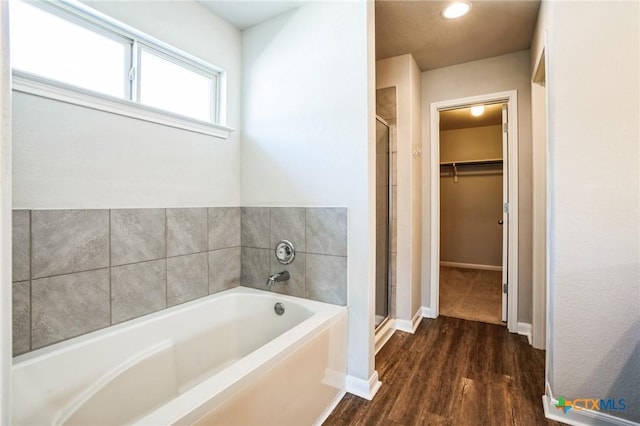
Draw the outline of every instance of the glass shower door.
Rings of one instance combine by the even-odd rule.
[[[378,117],[376,123],[376,281],[375,304],[375,327],[380,326],[389,316],[390,259],[390,221],[391,201],[390,192],[391,188],[390,175],[390,166],[391,156],[389,126]]]

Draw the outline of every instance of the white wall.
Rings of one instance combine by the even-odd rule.
[[[531,118],[529,50],[428,71],[422,73],[423,153],[425,164],[430,163],[430,104],[434,102],[517,89],[518,99],[518,147],[519,161],[518,165],[519,183],[519,224],[518,303],[518,322],[531,323],[531,264],[532,260],[531,243],[532,228],[531,205],[532,172],[531,167]],[[430,258],[430,185],[426,179],[423,191],[423,273],[422,302],[423,306],[430,306],[430,275],[431,271]]]
[[[376,62],[376,90],[396,86],[397,166],[397,243],[396,292],[396,319],[409,321],[420,308],[421,298],[421,238],[421,171],[422,165],[420,157],[414,158],[413,151],[421,146],[420,81],[420,72],[412,56],[408,54],[382,60]]]
[[[375,101],[373,83],[367,77],[373,68],[372,58],[368,57],[368,36],[372,23],[371,7],[365,2],[313,2],[247,30],[243,34],[243,81],[244,95],[242,173],[242,201],[244,206],[344,206],[348,208],[348,239],[349,375],[366,381],[373,375],[373,340],[375,236],[375,182],[368,172],[375,169]]]
[[[222,206],[240,205],[240,131],[236,130],[227,141],[212,137],[25,94],[14,92],[14,139],[13,208],[107,208],[130,207]],[[92,7],[140,30],[222,68],[227,72],[228,94],[227,117],[229,127],[240,128],[241,32],[195,1],[173,2],[154,2],[86,2]]]
[[[550,384],[554,396],[569,399],[584,397],[626,398],[628,409],[613,415],[640,422],[640,202],[640,65],[640,5],[636,2],[550,2],[552,21],[549,27],[548,68],[547,80],[551,118],[549,122],[550,216],[549,253],[551,312],[547,350],[552,352]]]
[[[0,424],[9,424],[10,398],[10,371],[12,355],[12,325],[11,269],[12,265],[11,220],[11,113],[9,49],[8,18],[8,2],[0,2],[0,146]]]

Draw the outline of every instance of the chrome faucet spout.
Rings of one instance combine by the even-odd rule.
[[[287,281],[290,279],[290,275],[288,271],[283,271],[272,275],[268,278],[267,285],[270,287],[274,285],[278,282],[282,282]]]

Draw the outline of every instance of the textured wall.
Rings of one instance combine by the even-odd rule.
[[[548,350],[552,354],[549,378],[554,396],[568,399],[589,397],[627,399],[627,410],[610,413],[616,416],[640,422],[640,212],[640,46],[640,5],[636,2],[548,2],[552,18],[547,22],[550,42],[547,80],[551,118],[549,122],[549,282],[550,310]]]

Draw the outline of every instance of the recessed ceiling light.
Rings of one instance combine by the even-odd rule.
[[[475,106],[471,107],[471,115],[475,116],[476,117],[480,116],[484,113],[485,107],[482,105],[477,105],[479,106]]]
[[[442,12],[442,16],[448,19],[453,19],[458,18],[468,13],[471,8],[471,2],[464,0],[459,0],[449,4]]]

